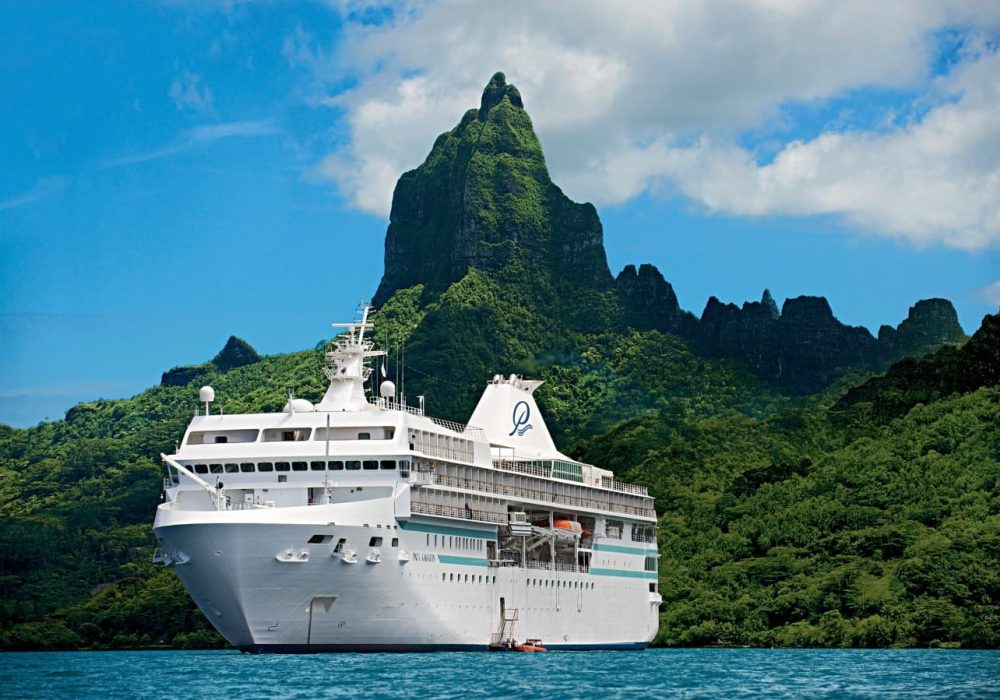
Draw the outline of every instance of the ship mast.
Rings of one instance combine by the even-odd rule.
[[[365,302],[360,306],[361,320],[352,323],[331,325],[335,328],[347,329],[336,337],[331,348],[325,355],[324,373],[331,382],[322,400],[315,408],[319,411],[348,411],[373,409],[364,395],[364,384],[371,375],[372,369],[367,363],[370,358],[385,355],[385,351],[374,349],[374,342],[365,338],[365,333],[373,328],[373,324],[368,320],[375,308]]]

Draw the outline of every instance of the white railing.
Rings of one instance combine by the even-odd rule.
[[[533,464],[529,461],[499,458],[493,460],[493,468],[546,478],[559,478],[553,476],[553,468],[549,466],[544,466]],[[572,482],[593,488],[601,488],[627,494],[648,497],[648,489],[643,486],[622,482],[609,477],[602,477],[600,485],[596,486],[579,482]]]
[[[473,440],[485,440],[486,436],[485,432],[482,428],[435,417],[429,417],[435,424],[468,437]]]
[[[506,567],[523,568],[532,570],[551,571],[556,571],[572,573],[589,573],[591,567],[584,565],[579,565],[557,562],[547,562],[529,561],[522,565],[518,557],[515,559],[505,559],[491,560],[489,565],[497,567],[499,566]]]
[[[420,416],[424,415],[424,411],[422,407],[413,407],[392,398],[376,397],[369,397],[369,403],[385,410],[394,410]]]
[[[655,509],[613,503],[609,500],[573,496],[551,492],[546,490],[498,484],[482,480],[432,473],[432,483],[421,480],[422,485],[438,485],[475,491],[480,491],[505,496],[510,496],[538,501],[556,503],[562,505],[577,506],[601,511],[651,517],[655,517]]]
[[[413,449],[428,456],[434,456],[458,462],[472,463],[474,457],[474,453],[472,443],[468,443],[467,449],[456,449],[437,445],[426,439],[421,435],[412,441]]]
[[[643,496],[648,496],[648,490],[646,487],[622,482],[612,478],[604,477],[601,480],[602,487],[616,491],[629,494]]]
[[[500,524],[505,524],[507,515],[482,510],[427,503],[421,501],[411,500],[411,512],[421,514],[463,519]]]

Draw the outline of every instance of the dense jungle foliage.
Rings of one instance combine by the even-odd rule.
[[[536,394],[557,444],[569,453],[649,488],[659,512],[660,588],[664,596],[659,643],[673,645],[912,646],[998,646],[1000,642],[1000,316],[989,316],[968,343],[897,363],[882,377],[866,375],[893,358],[965,339],[949,302],[918,303],[923,312],[879,334],[895,343],[883,364],[865,360],[845,339],[865,335],[868,349],[882,353],[869,333],[836,322],[824,298],[798,298],[799,318],[769,344],[784,371],[794,356],[827,386],[813,396],[795,396],[750,361],[767,343],[751,321],[778,314],[770,295],[741,309],[715,302],[721,319],[710,334],[740,352],[711,351],[663,277],[649,265],[612,279],[606,263],[600,221],[592,205],[572,203],[548,177],[542,152],[517,90],[498,72],[485,90],[481,106],[438,140],[424,164],[399,179],[387,236],[385,275],[376,295],[375,338],[389,353],[387,369],[411,398],[424,394],[430,415],[465,421],[490,375],[516,372],[549,382]],[[263,358],[239,338],[231,338],[219,354],[204,364],[167,369],[160,385],[129,399],[83,403],[69,410],[64,419],[21,431],[0,425],[0,648],[32,649],[223,645],[169,569],[153,565],[152,521],[165,474],[158,455],[172,451],[196,408],[199,385],[212,384],[218,409],[231,414],[281,410],[289,394],[318,402],[325,389],[322,348]]]
[[[769,390],[737,365],[697,358],[677,338],[655,332],[583,335],[573,340],[577,350],[556,361],[536,361],[535,374],[553,382],[538,393],[552,424],[577,457],[615,469],[623,478],[650,486],[660,514],[661,586],[665,599],[659,643],[675,645],[914,646],[996,646],[1000,640],[1000,513],[1000,316],[991,316],[964,348],[897,367],[845,394],[792,401]],[[195,407],[198,382],[185,387],[159,386],[130,399],[80,404],[65,419],[26,430],[0,429],[0,590],[4,648],[99,648],[167,645],[184,647],[222,644],[169,570],[153,565],[150,523],[164,476],[156,455],[173,447]],[[271,357],[227,371],[205,369],[226,412],[280,409],[289,390],[315,401],[323,391],[320,350]],[[410,305],[389,303],[381,324],[403,335],[419,316]],[[922,378],[946,386],[928,403]],[[899,417],[872,420],[888,404]],[[965,362],[974,362],[981,372],[973,382]],[[890,383],[905,368],[906,382]],[[945,379],[958,370],[965,379]]]

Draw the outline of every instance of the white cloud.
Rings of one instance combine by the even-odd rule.
[[[921,245],[940,243],[956,248],[973,250],[1000,244],[1000,106],[1000,54],[988,54],[973,61],[942,82],[941,88],[961,97],[931,109],[919,122],[883,132],[828,132],[808,141],[793,141],[784,146],[769,164],[759,165],[750,151],[705,138],[692,146],[677,146],[664,138],[644,147],[623,146],[585,176],[570,176],[580,190],[593,186],[608,201],[622,201],[654,183],[666,182],[711,211],[746,216],[785,215],[839,215],[854,226]]]
[[[352,74],[358,86],[327,101],[346,111],[351,141],[324,159],[314,172],[331,180],[363,210],[385,216],[397,175],[419,164],[437,134],[454,125],[465,109],[476,106],[484,83],[495,70],[503,70],[520,89],[540,135],[554,179],[573,197],[603,204],[622,202],[648,191],[679,192],[713,211],[742,215],[835,215],[860,228],[918,243],[978,248],[1000,242],[998,95],[1000,84],[995,48],[975,46],[972,39],[1000,28],[1000,3],[909,1],[816,3],[671,1],[620,3],[581,0],[572,4],[517,1],[489,4],[448,1],[399,4],[389,25],[353,25],[346,42],[334,56],[323,55],[304,30],[288,41],[288,56],[333,84]],[[774,161],[760,165],[756,154],[735,145],[739,136],[778,122],[789,104],[814,104],[865,87],[913,90],[924,115],[918,122],[857,132],[840,125],[812,140],[780,144]],[[934,81],[929,68],[937,50],[933,34],[956,26],[970,41],[951,77]],[[354,2],[348,10],[363,15]]]
[[[38,202],[63,191],[69,183],[69,179],[62,176],[40,178],[29,190],[0,201],[0,211],[18,208]]]
[[[189,111],[201,114],[211,112],[213,105],[213,97],[211,89],[203,83],[201,76],[185,71],[183,75],[175,79],[172,83],[168,94],[174,102],[176,107],[180,111]]]
[[[231,122],[198,126],[188,130],[172,142],[152,150],[119,157],[108,160],[101,164],[101,167],[115,167],[131,165],[172,156],[189,151],[200,146],[204,146],[223,139],[256,137],[273,135],[281,132],[271,120],[256,120],[252,121]]]

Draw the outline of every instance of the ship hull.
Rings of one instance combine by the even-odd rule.
[[[238,522],[225,522],[223,513],[206,515],[208,522],[170,522],[169,513],[159,518],[154,532],[186,590],[214,627],[236,648],[251,653],[486,651],[499,630],[502,610],[518,612],[510,638],[537,638],[552,650],[641,649],[656,635],[659,596],[649,592],[647,580],[633,576],[488,566],[483,547],[476,544],[489,530],[457,528],[447,521],[426,519],[418,531],[390,517],[381,528],[370,523],[340,525],[332,511],[323,517],[323,508],[308,508],[310,522],[275,522],[275,508],[264,515],[270,521],[254,522],[251,514],[242,514]],[[444,550],[429,545],[434,528],[449,532],[466,532],[470,551]],[[334,551],[341,538],[347,541],[346,550]],[[379,536],[384,540],[379,547],[368,544]],[[310,545],[310,538],[324,540]]]

